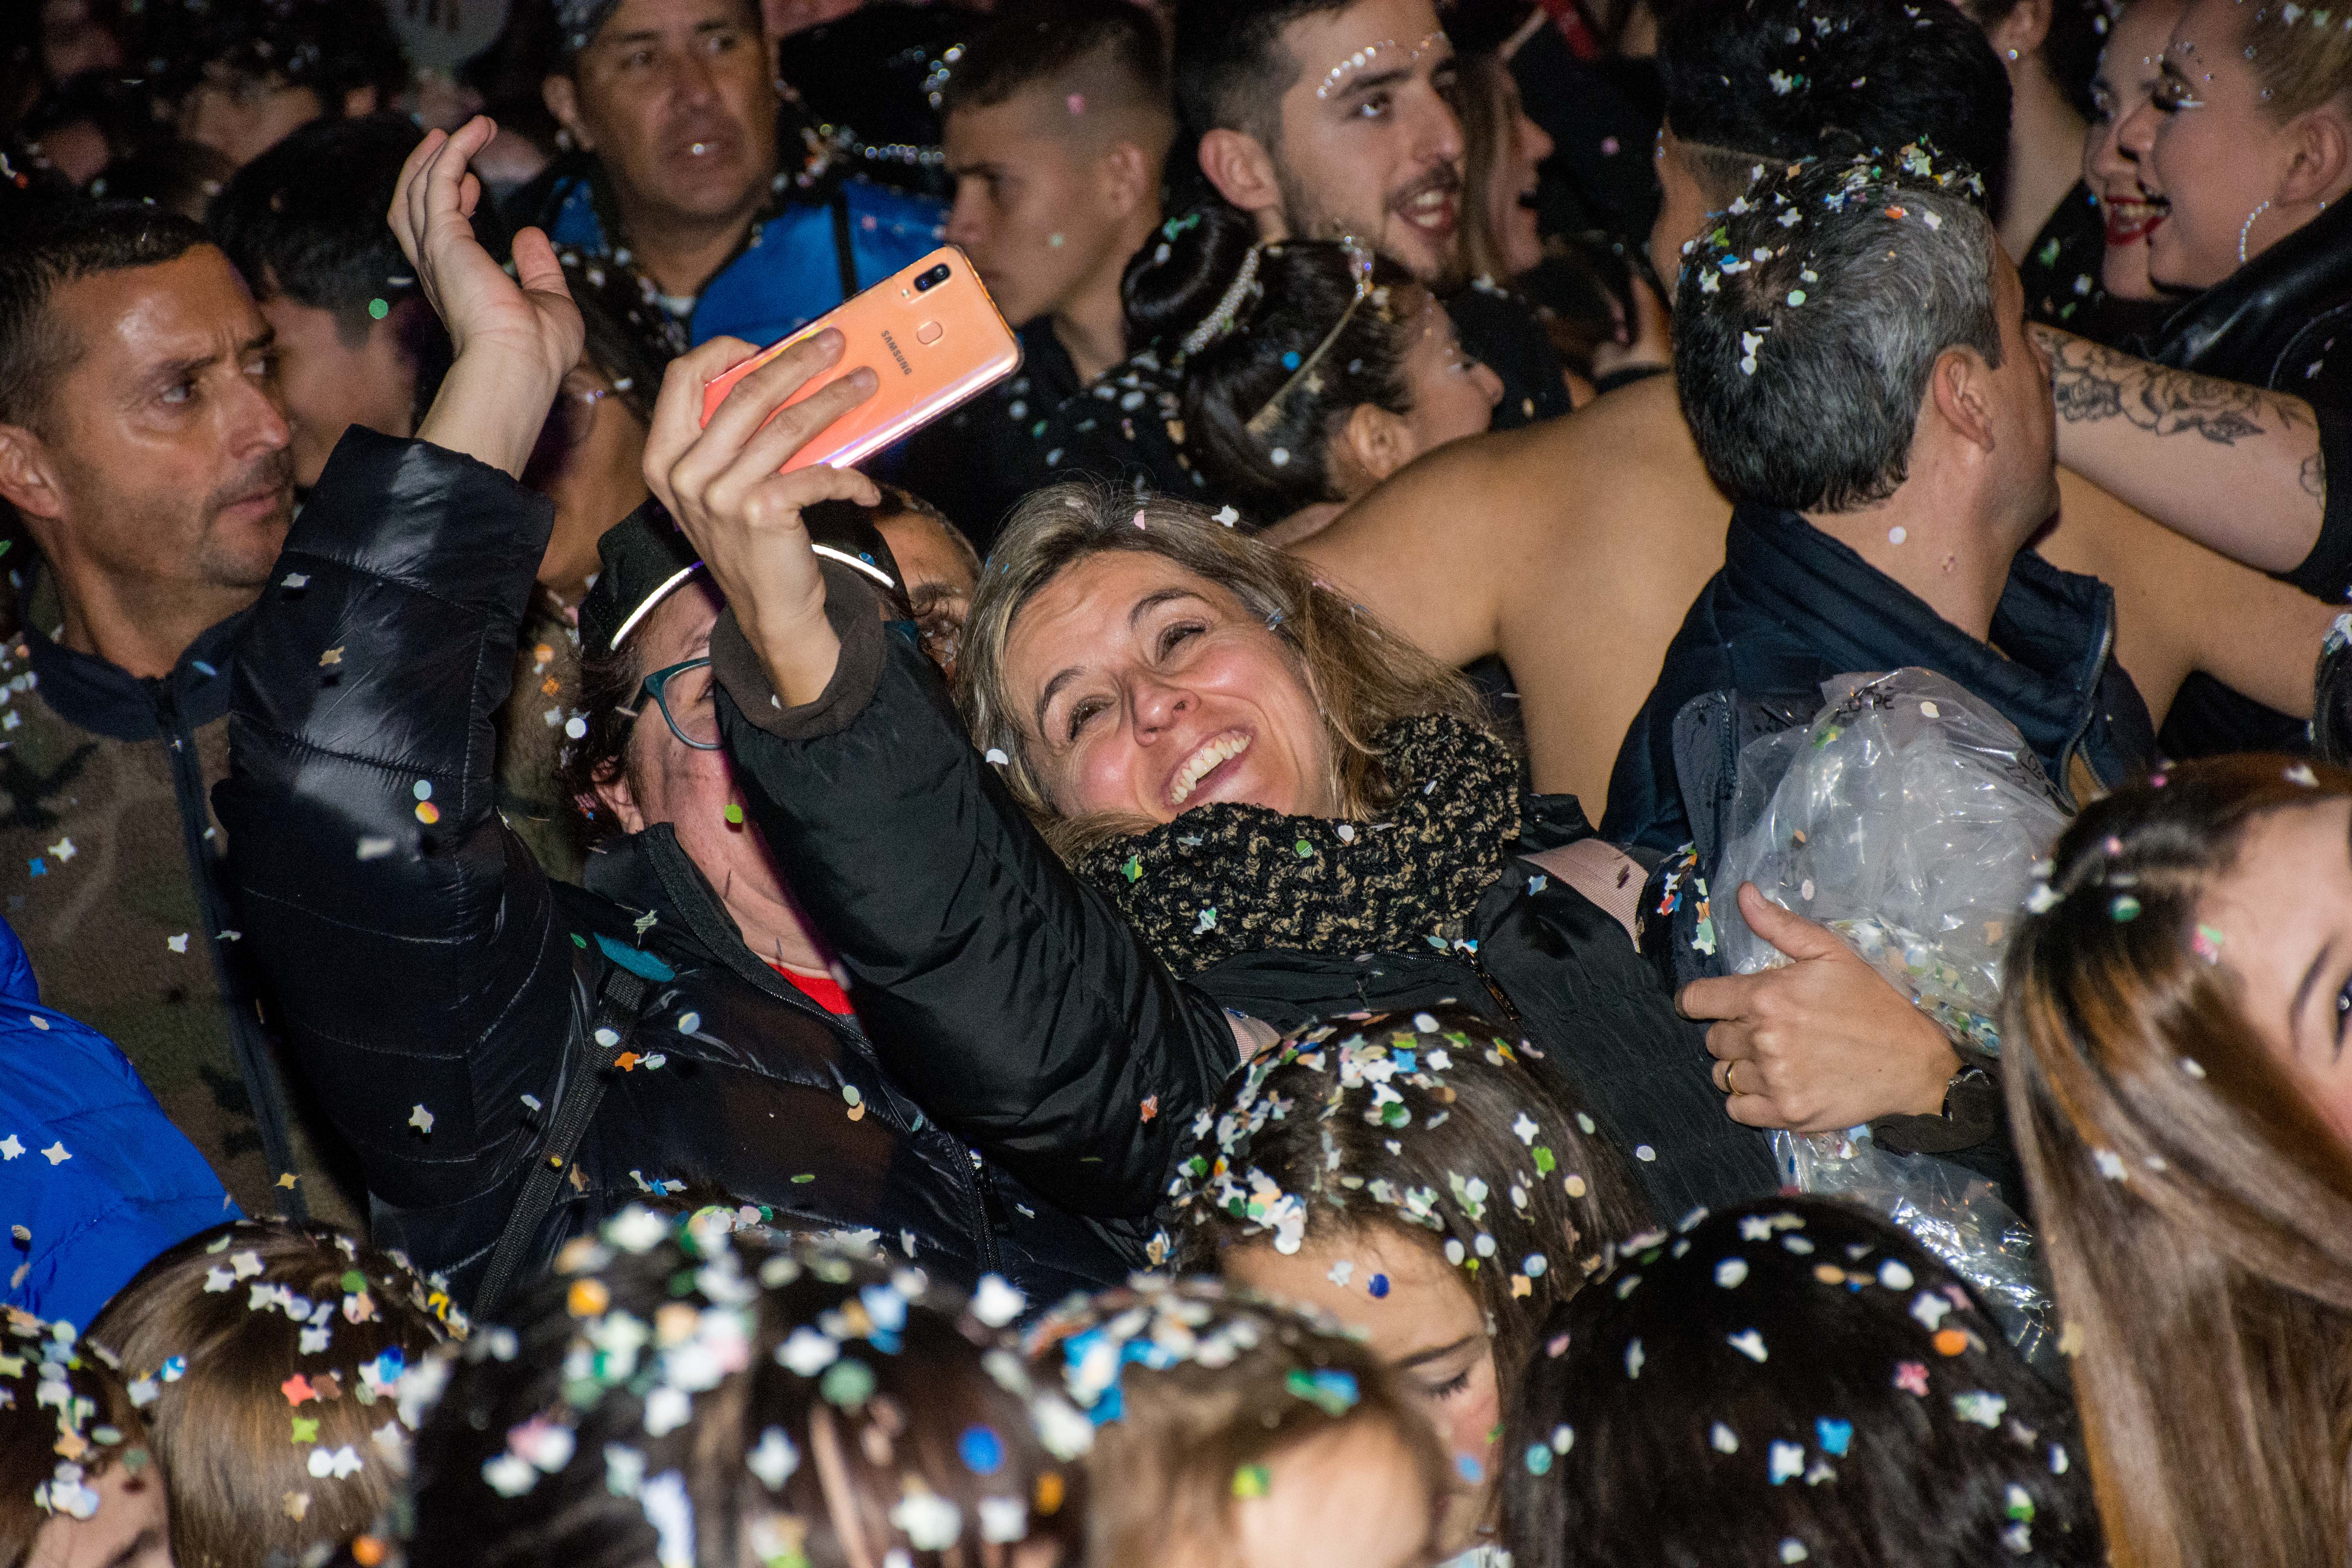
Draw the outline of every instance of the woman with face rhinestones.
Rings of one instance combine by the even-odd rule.
[[[2268,0],[2189,0],[2170,29],[2150,100],[2124,115],[2115,130],[2119,151],[2137,162],[2146,200],[2168,205],[2168,216],[2147,235],[2148,278],[2158,289],[2206,291],[2169,321],[2154,341],[2154,357],[2164,363],[2294,393],[2325,408],[2352,406],[2352,356],[2331,348],[2352,320],[2352,216],[2344,209],[2352,177],[2352,13]]]
[[[2273,756],[2239,756],[2180,765],[2089,806],[2060,840],[2010,956],[2006,1083],[2011,1118],[2056,1285],[2090,1459],[2118,1563],[2271,1568],[2346,1564],[2352,1521],[2346,1468],[2352,1395],[2352,773]]]
[[[2147,278],[2158,289],[2196,292],[2138,347],[2147,359],[2201,374],[2168,407],[2125,410],[2146,428],[2200,432],[2210,441],[2230,445],[2263,416],[2256,386],[2302,399],[2318,412],[2316,447],[2301,465],[2301,489],[2326,507],[2328,478],[2352,472],[2352,9],[2276,0],[2187,0],[2166,39],[2151,99],[2123,116],[2114,130],[2117,151],[2136,163],[2145,201],[2165,205],[2164,220],[2146,235]],[[2200,675],[2185,683],[2158,736],[2169,756],[2189,757],[2235,751],[2301,749],[2301,722],[2228,691]],[[2318,540],[2300,565],[2278,574],[2315,597],[2340,603],[2352,571],[2352,506],[2326,507]],[[2090,375],[2069,390],[2083,416],[2098,419],[2102,399],[2133,396],[2106,375]]]

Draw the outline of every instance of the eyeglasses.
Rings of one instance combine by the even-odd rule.
[[[567,386],[560,390],[550,415],[549,424],[555,426],[562,447],[567,451],[579,446],[586,439],[593,425],[599,402],[614,395],[612,389],[600,386]]]
[[[1319,363],[1346,329],[1352,317],[1372,293],[1373,252],[1351,238],[1341,240],[1348,249],[1355,285],[1354,296],[1321,342],[1283,384],[1248,420],[1245,427],[1250,436],[1263,440],[1275,425],[1287,398],[1313,375]]]
[[[648,674],[642,681],[635,707],[621,710],[633,720],[642,716],[644,699],[650,696],[678,742],[698,751],[720,751],[710,657],[705,656],[669,666]]]

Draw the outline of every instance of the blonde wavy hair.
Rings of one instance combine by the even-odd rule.
[[[1003,753],[1002,777],[1056,850],[1070,858],[1105,839],[1151,826],[1120,816],[1068,816],[1050,799],[1031,752],[1034,742],[1006,685],[1005,664],[1017,619],[1031,600],[1063,572],[1095,555],[1113,552],[1155,554],[1224,590],[1266,624],[1283,644],[1323,719],[1334,795],[1346,819],[1369,820],[1384,809],[1392,795],[1377,739],[1391,721],[1409,716],[1443,713],[1481,729],[1488,726],[1479,697],[1463,678],[1327,585],[1287,552],[1223,524],[1202,508],[1162,495],[1138,499],[1082,479],[1034,492],[1016,509],[985,563],[965,628],[954,694],[975,745]]]
[[[2242,43],[2252,68],[2266,93],[2265,107],[2274,121],[2282,125],[2310,110],[2352,95],[2352,10],[2344,6],[2281,5],[2274,1],[2242,12]]]

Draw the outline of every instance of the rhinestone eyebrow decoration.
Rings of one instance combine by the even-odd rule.
[[[1395,39],[1382,39],[1354,51],[1331,68],[1315,92],[1318,100],[1327,100],[1343,87],[1349,77],[1370,65],[1384,51],[1396,51],[1402,47]],[[1426,36],[1406,54],[1404,64],[1407,68],[1444,38],[1444,32],[1441,29]]]

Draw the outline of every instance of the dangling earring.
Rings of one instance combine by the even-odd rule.
[[[2242,226],[2238,255],[2241,265],[2244,265],[2248,260],[2248,240],[2252,225],[2273,204],[2266,198],[2249,216]]]

